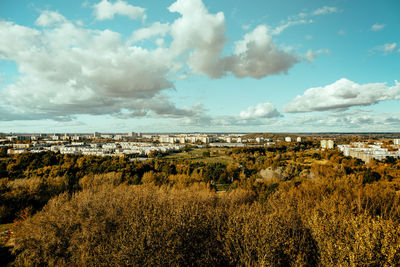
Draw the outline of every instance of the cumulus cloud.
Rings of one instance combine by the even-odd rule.
[[[267,102],[265,103],[261,103],[255,106],[251,106],[241,112],[240,113],[240,118],[245,119],[269,118],[280,117],[281,115],[272,103]]]
[[[272,38],[272,34],[266,25],[261,25],[244,35],[243,39],[235,42],[233,52],[227,55],[223,53],[226,42],[225,31],[225,18],[222,12],[211,15],[201,0],[178,0],[169,7],[170,12],[176,12],[181,15],[170,24],[154,23],[148,27],[135,30],[127,41],[119,32],[108,30],[93,30],[70,21],[59,13],[51,11],[43,11],[35,22],[40,28],[24,27],[8,21],[0,21],[0,58],[17,63],[19,75],[15,77],[15,82],[4,86],[0,92],[0,120],[29,119],[41,119],[68,120],[79,114],[89,114],[96,115],[109,114],[122,117],[161,116],[174,117],[193,117],[206,112],[198,107],[176,107],[165,95],[165,91],[174,88],[172,77],[178,76],[183,70],[186,75],[193,73],[205,75],[212,78],[218,78],[231,73],[239,78],[250,77],[259,79],[273,74],[286,73],[291,67],[302,59],[298,54],[292,54],[279,48]],[[115,14],[138,18],[144,15],[144,9],[132,6],[123,1],[112,2],[104,0],[94,6],[96,18],[100,20],[111,19]],[[158,47],[150,50],[141,46],[137,43],[151,37]],[[171,36],[171,44],[164,44],[164,38],[167,34]]]
[[[337,13],[341,11],[338,8],[329,6],[324,6],[324,7],[316,9],[312,14],[315,15],[323,15],[333,13]]]
[[[54,26],[55,24],[62,23],[66,21],[65,17],[60,14],[57,12],[46,10],[44,11],[43,11],[35,22],[36,25],[39,26],[45,27]]]
[[[251,32],[245,35],[243,39],[235,43],[234,54],[231,56],[225,59],[226,65],[225,64],[226,69],[230,71],[237,77],[252,77],[258,79],[272,74],[285,73],[295,64],[300,61],[295,55],[289,54],[279,49],[273,41],[271,36],[267,33],[268,29],[265,25],[260,25]]]
[[[94,14],[97,20],[102,20],[113,19],[115,15],[127,16],[131,19],[136,19],[145,17],[145,9],[143,8],[131,5],[126,2],[121,0],[117,0],[117,1],[113,3],[107,0],[103,0],[97,4],[93,5],[94,10]]]
[[[232,55],[223,57],[221,55],[226,41],[225,34],[226,29],[224,14],[220,12],[216,14],[210,14],[204,5],[201,0],[179,0],[169,7],[170,12],[179,12],[183,16],[176,20],[171,26],[171,32],[173,39],[171,47],[172,53],[179,54],[189,51],[188,65],[194,73],[206,75],[211,78],[218,78],[223,76],[230,72],[239,78],[250,77],[259,79],[272,74],[286,73],[291,67],[299,61],[296,56],[279,49],[273,41],[271,36],[268,32],[268,28],[264,25],[260,25],[249,33],[245,34],[243,39],[235,43],[234,53]]]
[[[306,90],[303,95],[299,95],[289,103],[283,107],[283,111],[291,113],[301,112],[322,111],[337,109],[346,109],[353,106],[368,106],[382,101],[389,100],[400,99],[400,84],[396,81],[394,86],[389,87],[384,83],[370,83],[361,85],[344,78],[332,84],[322,87],[315,87]]]
[[[151,26],[146,28],[142,28],[133,32],[132,35],[132,42],[136,42],[147,39],[157,36],[164,36],[168,33],[169,29],[169,24],[167,23],[164,24],[159,22],[154,22]]]
[[[385,29],[383,28],[387,25],[383,24],[380,24],[376,23],[372,25],[371,28],[372,31],[379,31],[383,29]]]
[[[244,119],[239,116],[210,116],[203,113],[197,116],[172,119],[167,122],[159,122],[155,126],[153,122],[149,122],[144,128],[159,131],[161,130],[166,131],[172,127],[185,127],[185,129],[192,131],[215,131],[215,129],[219,129],[223,131],[258,131],[297,132],[301,128],[309,132],[334,132],[345,131],[349,132],[366,131],[388,131],[386,130],[396,131],[400,131],[400,113],[394,113],[377,112],[370,109],[360,108],[356,108],[349,110],[336,110],[329,112],[306,113],[298,114],[286,114],[285,117],[257,118]]]
[[[355,110],[349,110],[340,112],[332,113],[306,114],[292,118],[282,123],[281,127],[291,129],[291,128],[296,129],[299,127],[306,127],[310,131],[347,131],[356,132],[369,131],[367,132],[378,131],[396,130],[400,129],[400,121],[398,117],[400,114],[396,113],[382,113],[360,109]]]
[[[0,91],[0,104],[9,112],[2,116],[2,120],[21,118],[50,118],[54,119],[71,116],[78,114],[115,114],[126,108],[133,113],[142,114],[143,110],[156,114],[179,115],[192,114],[186,110],[176,108],[161,95],[161,91],[169,88],[173,88],[173,84],[165,78],[174,64],[168,53],[163,49],[147,50],[140,47],[126,45],[118,33],[107,30],[102,31],[79,28],[68,21],[53,28],[40,31],[8,22],[0,21],[0,56],[9,60],[15,61],[21,74],[13,84],[7,85]],[[10,113],[19,115],[11,117]]]
[[[225,35],[226,27],[224,14],[220,12],[216,14],[210,14],[201,0],[178,0],[168,8],[170,12],[176,12],[182,15],[171,25],[171,33],[173,40],[171,47],[171,53],[178,55],[189,51],[188,65],[195,73],[204,74],[212,78],[220,77],[224,75],[224,70],[223,63],[220,59],[220,55],[224,47],[226,40]]]
[[[289,114],[284,117],[260,118],[244,119],[239,116],[225,116],[213,117],[207,116],[191,117],[180,120],[176,120],[171,122],[178,127],[181,126],[189,127],[194,131],[204,131],[206,128],[211,130],[218,126],[221,129],[243,131],[243,129],[254,131],[291,131],[296,132],[300,128],[305,129],[310,132],[328,132],[349,131],[353,132],[362,131],[386,131],[390,129],[393,131],[400,130],[400,113],[387,113],[361,109],[354,109],[352,110],[318,113],[297,114],[295,115]]]
[[[237,115],[233,116],[209,116],[203,110],[198,116],[188,117],[184,119],[179,121],[177,126],[195,126],[204,128],[211,127],[233,127],[237,126],[244,127],[272,125],[275,124],[278,118],[284,117],[282,115],[275,107],[272,103],[267,102],[265,103],[261,103],[254,106],[250,106],[246,109],[242,111]]]

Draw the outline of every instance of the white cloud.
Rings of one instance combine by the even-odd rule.
[[[257,26],[252,32],[246,34],[242,40],[236,42],[233,55],[222,57],[221,55],[226,41],[225,34],[226,27],[224,13],[210,14],[204,5],[201,0],[179,0],[169,7],[169,11],[181,13],[182,17],[176,20],[171,26],[171,33],[173,40],[171,47],[172,54],[181,54],[189,51],[188,65],[194,73],[206,75],[211,78],[218,78],[231,72],[237,77],[246,77],[261,78],[272,74],[285,73],[298,61],[295,55],[289,54],[277,48],[268,32],[268,28],[264,25]]]
[[[395,43],[388,43],[382,46],[383,51],[388,52],[393,52],[397,46],[397,44]]]
[[[192,126],[201,127],[202,130],[209,128],[218,127],[228,128],[240,126],[240,127],[263,126],[276,124],[276,121],[283,117],[282,115],[275,107],[272,103],[267,102],[265,103],[261,103],[254,106],[250,106],[245,110],[241,111],[239,115],[233,116],[211,116],[206,114],[204,108],[203,111],[198,113],[198,116],[187,117],[184,119],[179,121],[176,126],[186,126],[184,127]]]
[[[372,25],[371,28],[372,31],[379,31],[383,29],[385,29],[383,28],[387,25],[383,24],[380,24],[376,23]]]
[[[251,25],[249,24],[245,24],[247,25],[242,25],[242,29],[247,31],[248,30],[250,29]]]
[[[176,12],[182,15],[171,26],[171,33],[173,40],[171,47],[171,52],[176,55],[190,51],[189,54],[188,65],[195,73],[204,74],[213,78],[221,77],[225,72],[219,57],[224,47],[226,41],[225,36],[226,27],[224,14],[220,12],[216,14],[210,14],[204,5],[201,0],[178,0],[169,7],[169,12]]]
[[[146,28],[142,28],[133,32],[132,35],[132,42],[136,42],[147,39],[157,36],[164,36],[168,33],[169,29],[169,24],[167,23],[164,24],[159,22],[154,22],[150,27]]]
[[[159,47],[163,47],[164,45],[165,40],[162,38],[157,38],[155,41],[156,45]]]
[[[315,87],[306,90],[303,95],[299,95],[288,104],[284,105],[283,110],[285,112],[293,113],[300,112],[323,111],[337,109],[346,109],[353,106],[367,106],[386,100],[400,99],[400,84],[396,81],[394,86],[389,87],[384,83],[372,83],[361,85],[343,78],[332,84],[322,87]]]
[[[316,16],[323,15],[331,13],[337,13],[342,11],[335,7],[331,7],[325,6],[323,7],[318,9],[310,13],[306,12],[302,12],[298,14],[293,16],[289,16],[286,20],[281,21],[280,25],[270,29],[269,31],[271,35],[278,35],[288,28],[296,25],[309,24],[313,23],[315,21],[311,18]]]
[[[315,15],[323,15],[333,13],[337,13],[341,11],[338,8],[329,6],[324,6],[324,7],[316,9],[312,14]]]
[[[395,43],[389,43],[385,44],[381,47],[380,47],[382,51],[387,52],[385,53],[389,52],[393,52],[397,46],[397,44]]]
[[[35,22],[36,25],[45,27],[54,26],[54,25],[59,23],[63,23],[66,21],[65,17],[60,14],[57,12],[46,10],[42,12],[38,18]]]
[[[292,66],[298,62],[297,56],[290,54],[278,49],[276,45],[272,40],[272,37],[268,34],[266,25],[260,25],[251,32],[245,35],[243,39],[235,43],[234,53],[232,56],[225,59],[226,63],[225,68],[233,73],[237,77],[246,77],[261,78],[273,74],[286,73]]]
[[[131,19],[136,19],[145,17],[145,9],[143,8],[131,5],[126,2],[121,0],[117,0],[117,1],[113,3],[107,0],[103,0],[97,4],[93,5],[94,10],[94,14],[97,20],[102,20],[113,19],[115,15],[127,16]]]
[[[369,51],[373,53],[376,51],[380,51],[384,53],[384,55],[386,55],[394,52],[397,46],[397,43],[386,43],[386,44],[379,46],[375,47]]]
[[[288,28],[297,25],[304,24],[308,24],[313,22],[313,20],[301,19],[297,19],[299,20],[290,20],[278,26],[272,30],[271,29],[271,34],[273,35],[277,35],[281,33]]]
[[[400,130],[400,113],[384,113],[358,108],[349,110],[334,110],[330,112],[324,112],[297,114],[288,114],[284,117],[278,114],[269,118],[259,118],[255,116],[248,118],[243,118],[240,116],[221,116],[213,117],[204,115],[172,121],[167,125],[165,125],[166,129],[172,126],[189,128],[194,131],[200,131],[215,130],[217,126],[218,129],[230,131],[279,131],[298,132],[300,128],[310,132],[332,132],[349,131],[353,132],[362,131],[388,131],[386,130],[396,131]]]
[[[226,41],[225,34],[226,27],[224,13],[210,14],[201,0],[178,0],[169,7],[170,12],[177,12],[182,15],[169,25],[156,22],[147,27],[134,31],[131,40],[125,40],[120,33],[109,30],[93,30],[68,20],[57,12],[43,11],[35,22],[39,29],[21,26],[11,22],[0,21],[0,58],[13,61],[17,64],[19,75],[15,77],[15,82],[4,86],[0,92],[0,120],[27,119],[44,119],[67,120],[79,114],[89,114],[94,115],[109,114],[126,117],[143,116],[191,117],[198,116],[204,111],[195,106],[177,108],[164,94],[165,90],[174,89],[173,80],[183,75],[200,74],[213,78],[217,78],[230,73],[240,78],[245,77],[261,78],[274,74],[285,73],[302,57],[278,48],[265,25],[260,25],[234,44],[234,52],[225,56],[223,52]],[[95,6],[97,19],[110,19],[116,14],[137,18],[144,15],[144,9],[134,7],[122,1],[112,2],[104,0]],[[131,42],[150,39],[158,46],[154,49],[148,49]],[[172,36],[172,42],[166,45],[164,37]]]
[[[269,118],[280,117],[281,115],[272,103],[267,102],[265,103],[261,103],[255,106],[251,106],[247,108],[247,109],[240,112],[240,118],[245,119],[250,119]]]
[[[215,130],[217,126],[218,129],[230,131],[258,131],[297,132],[302,129],[308,132],[341,132],[339,131],[356,132],[387,131],[389,129],[392,131],[400,131],[400,113],[385,113],[362,109],[346,110],[348,111],[299,114],[294,115],[290,114],[284,117],[245,119],[233,116],[223,116],[217,117],[203,116],[186,118],[182,120],[176,120],[169,123],[165,128],[171,127],[171,124],[177,127],[182,127],[189,128],[195,131]]]
[[[330,54],[330,50],[328,49],[322,49],[314,51],[310,49],[311,50],[308,50],[304,57],[305,59],[306,60],[310,62],[314,61],[317,56],[323,54],[328,54],[328,55]]]
[[[380,113],[380,112],[359,109],[355,110],[351,110],[334,113],[304,114],[290,119],[291,120],[284,121],[281,127],[297,130],[300,127],[306,127],[308,131],[329,131],[336,132],[343,131],[360,132],[383,131],[395,131],[400,129],[400,121],[398,117],[400,114],[392,113]]]
[[[161,95],[161,91],[174,86],[166,77],[170,69],[174,68],[174,63],[168,52],[163,49],[147,50],[140,47],[126,45],[119,34],[108,30],[101,31],[79,28],[68,21],[53,28],[40,31],[2,21],[0,25],[0,56],[16,62],[20,73],[15,83],[5,86],[0,92],[0,104],[7,113],[3,112],[2,120],[21,118],[48,118],[57,119],[72,116],[76,114],[115,114],[124,109],[129,110],[133,114],[148,114],[181,115],[193,115],[188,110],[178,109],[166,98]]]

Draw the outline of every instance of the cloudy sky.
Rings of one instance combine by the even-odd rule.
[[[92,0],[88,1],[0,0],[0,132],[194,132],[257,132],[400,131],[400,0],[375,1],[369,0],[283,0],[277,1],[255,0],[244,1],[240,0]]]

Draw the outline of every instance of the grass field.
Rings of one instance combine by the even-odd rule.
[[[187,160],[196,162],[213,163],[219,162],[220,163],[226,164],[226,165],[232,162],[232,159],[229,157],[224,155],[225,151],[225,149],[214,149],[202,148],[198,148],[187,152],[183,152],[167,156],[166,158],[168,159],[180,161],[185,161]],[[207,153],[208,151],[210,154],[209,156]]]

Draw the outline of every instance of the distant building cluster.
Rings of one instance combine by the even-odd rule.
[[[183,149],[183,144],[191,143],[202,144],[209,144],[213,142],[232,144],[233,143],[242,143],[242,137],[244,134],[150,134],[144,134],[133,132],[126,134],[105,134],[96,132],[92,134],[19,134],[1,135],[5,139],[0,139],[0,144],[3,142],[10,142],[13,144],[4,145],[0,145],[8,148],[8,154],[17,154],[29,152],[36,153],[47,151],[58,152],[62,154],[74,154],[104,156],[115,156],[135,154],[138,155],[148,155],[155,150],[164,153],[174,151],[179,151]],[[256,140],[247,140],[246,138],[245,142],[256,142]]]
[[[0,133],[0,148],[6,148],[8,154],[33,153],[39,153],[45,151],[58,152],[62,154],[92,155],[101,156],[122,156],[126,155],[147,156],[153,152],[165,153],[182,151],[186,145],[193,145],[199,147],[207,146],[210,147],[235,147],[270,146],[279,142],[292,143],[295,139],[298,144],[303,141],[301,136],[282,136],[277,135],[267,139],[264,134],[251,134],[247,135],[238,133],[202,133],[172,134],[144,133],[131,132],[129,133],[103,133],[95,132],[91,134],[4,134]],[[342,151],[344,155],[358,158],[367,163],[373,159],[382,160],[388,157],[400,158],[400,139],[396,138],[388,141],[369,143],[363,142],[353,142],[349,144],[340,144],[336,146],[338,150]],[[331,139],[321,139],[320,146],[321,150],[335,149],[335,142]],[[311,137],[302,136],[307,140]]]
[[[175,134],[139,133],[135,132],[125,133],[105,133],[95,132],[91,134],[38,134],[0,134],[0,141],[17,142],[39,142],[49,144],[57,144],[61,142],[61,144],[67,144],[79,142],[87,142],[91,143],[96,142],[130,142],[153,142],[175,144],[201,144],[224,143],[230,144],[233,143],[238,143],[271,145],[280,141],[278,137],[274,140],[260,136],[245,136],[245,134],[237,133],[207,133]],[[286,137],[285,142],[292,142],[292,137]],[[303,138],[297,137],[296,141],[301,142]]]
[[[148,155],[154,151],[165,153],[168,152],[176,152],[183,149],[183,145],[171,144],[156,144],[150,143],[128,142],[104,143],[92,143],[76,142],[68,143],[64,141],[57,142],[38,143],[34,143],[31,147],[29,144],[13,144],[12,148],[8,149],[8,154],[16,154],[29,152],[34,153],[38,153],[46,151],[59,152],[63,154],[94,155],[99,156],[112,156],[131,155],[133,154],[143,156]]]
[[[189,143],[200,143],[207,144],[215,142],[234,143],[251,142],[247,139],[243,141],[242,136],[245,134],[169,134],[167,135],[163,134],[158,136],[158,141],[161,143],[178,143],[182,144]],[[257,139],[251,141],[260,143],[265,141],[260,137],[255,138]]]
[[[400,139],[394,139],[393,146],[382,147],[383,143],[379,142],[375,142],[374,144],[370,144],[363,142],[354,142],[348,145],[338,145],[338,149],[343,152],[344,156],[349,156],[361,159],[368,164],[372,159],[380,160],[384,160],[388,157],[400,158]]]
[[[206,135],[195,134],[191,135],[187,134],[182,134],[178,135],[160,135],[158,141],[161,143],[182,143],[180,144],[189,143],[194,143],[198,142],[207,144],[213,141],[214,141],[215,137],[210,136]]]

